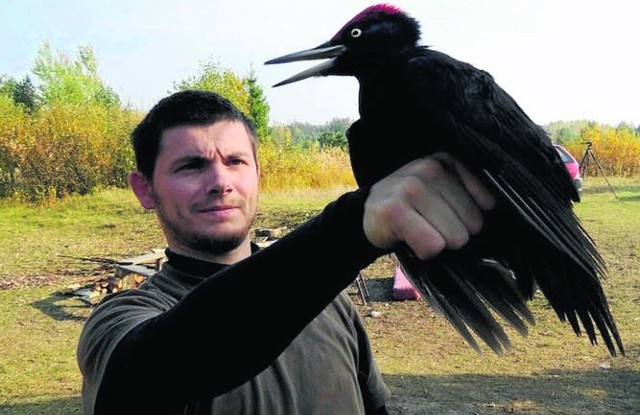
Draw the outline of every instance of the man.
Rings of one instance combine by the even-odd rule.
[[[135,289],[111,295],[97,306],[85,324],[78,346],[78,361],[83,377],[84,414],[385,414],[389,394],[376,365],[362,322],[344,290],[361,270],[401,241],[408,244],[422,259],[433,256],[446,247],[458,248],[483,225],[481,211],[493,207],[493,197],[461,166],[445,154],[413,162],[371,187],[348,193],[326,207],[323,212],[266,249],[258,250],[249,236],[258,201],[259,168],[256,156],[256,134],[253,124],[227,100],[211,92],[183,91],[164,98],[151,110],[131,134],[138,169],[130,174],[130,185],[144,209],[154,209],[167,241],[167,262],[160,271]]]

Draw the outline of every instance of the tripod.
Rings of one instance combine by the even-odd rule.
[[[584,180],[586,173],[589,166],[590,158],[594,160],[599,170],[602,174],[610,189],[616,198],[618,197],[613,188],[608,180],[600,163],[598,159],[592,149],[593,142],[588,141],[583,143],[587,146],[579,166],[579,171]]]

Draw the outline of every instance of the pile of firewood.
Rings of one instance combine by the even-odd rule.
[[[146,278],[144,276],[136,274],[130,274],[121,278],[110,276],[97,281],[94,285],[94,289],[99,295],[103,295],[113,293],[132,288],[138,287]]]

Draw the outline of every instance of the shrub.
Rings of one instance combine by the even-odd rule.
[[[261,169],[261,184],[263,190],[278,190],[316,188],[349,187],[355,186],[355,181],[352,174],[348,155],[343,149],[331,147],[323,149],[316,145],[304,147],[300,145],[287,144],[271,141],[259,144],[259,158]]]
[[[140,114],[115,107],[106,107],[98,105],[80,105],[61,104],[42,108],[31,116],[27,116],[18,109],[7,112],[8,116],[0,117],[0,146],[3,156],[0,162],[2,197],[12,196],[29,201],[39,201],[69,194],[87,194],[95,188],[105,186],[126,186],[126,175],[133,167],[133,157],[129,142],[129,133],[140,118]],[[7,103],[1,103],[5,108]]]
[[[631,128],[624,126],[616,128],[592,124],[580,130],[580,138],[565,144],[566,148],[579,162],[583,159],[587,147],[586,142],[592,143],[591,150],[601,165],[606,175],[626,177],[640,176],[640,138],[637,132]],[[586,175],[597,176],[602,175],[596,163],[589,162],[589,171],[582,173]]]

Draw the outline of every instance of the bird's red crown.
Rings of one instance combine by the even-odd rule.
[[[352,18],[347,24],[348,25],[359,20],[363,17],[370,14],[377,13],[394,14],[403,12],[400,8],[387,3],[382,3],[370,6],[365,9]]]
[[[345,24],[336,35],[340,34],[343,30],[343,29],[360,20],[366,16],[372,14],[378,13],[391,14],[402,13],[401,9],[393,5],[386,3],[381,3],[374,5],[370,6],[361,11]]]

